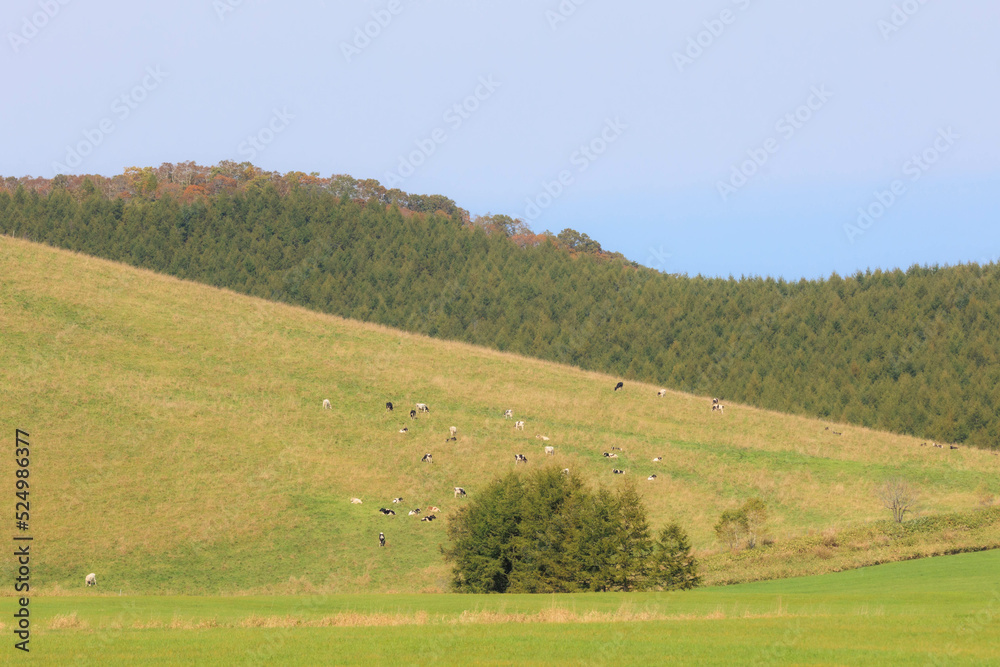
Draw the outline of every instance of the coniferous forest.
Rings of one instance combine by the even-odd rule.
[[[535,234],[520,221],[501,215],[471,217],[446,196],[411,194],[347,176],[264,172],[250,165],[225,162],[211,168],[188,163],[128,169],[121,175],[0,179],[0,232],[269,299],[439,337],[469,342],[758,406],[981,447],[1000,447],[1000,266],[915,267],[793,282],[766,278],[719,279],[662,274],[602,250],[599,242],[575,231]]]

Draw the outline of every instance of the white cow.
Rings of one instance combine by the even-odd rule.
[[[554,447],[550,446],[546,446],[544,449],[546,455],[554,455]]]
[[[540,439],[544,441],[548,441],[551,439],[550,438],[544,435],[535,435],[536,439]]]
[[[458,498],[459,497],[463,497],[467,495],[465,490],[461,487],[454,487],[454,497]]]
[[[352,504],[361,504],[364,502],[359,498],[354,497],[354,498],[349,499]]]
[[[516,421],[515,424],[515,430],[524,430],[525,422],[523,421]]]
[[[657,392],[657,396],[659,397],[663,397],[666,395],[667,391],[666,389],[661,389]]]
[[[456,437],[457,432],[457,428],[455,426],[451,426],[449,429],[450,434],[452,438]]]
[[[425,404],[421,403],[417,403],[416,408],[418,413],[422,412],[426,412],[429,413],[429,407]]]
[[[328,410],[332,409],[332,407],[331,403],[328,399],[324,399],[322,405],[323,409]]]
[[[96,586],[96,573],[91,573],[85,576],[85,580],[86,586]]]

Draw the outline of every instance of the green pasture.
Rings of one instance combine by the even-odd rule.
[[[1000,659],[1000,550],[895,563],[825,575],[671,593],[483,596],[438,594],[202,597],[131,597],[101,594],[34,599],[32,661],[44,664],[488,664],[810,664],[815,665],[878,664],[907,665],[996,664]]]

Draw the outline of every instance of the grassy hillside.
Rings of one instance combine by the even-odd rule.
[[[443,342],[223,291],[0,236],[0,429],[12,442],[15,427],[32,434],[32,529],[37,545],[33,583],[49,593],[79,590],[86,572],[97,571],[100,590],[166,593],[422,592],[442,590],[448,580],[438,549],[444,537],[444,522],[418,522],[405,509],[438,505],[444,519],[460,500],[452,499],[452,486],[464,486],[470,494],[513,465],[513,453],[525,453],[531,467],[548,463],[582,472],[597,483],[619,485],[613,466],[639,478],[654,529],[673,519],[686,527],[717,580],[725,579],[734,557],[717,553],[712,527],[720,512],[758,494],[772,509],[770,553],[787,565],[824,532],[874,531],[880,535],[827,549],[854,549],[843,559],[809,556],[808,572],[866,563],[871,546],[886,548],[885,559],[1000,543],[996,514],[978,510],[985,496],[1000,493],[999,459],[983,450],[920,447],[918,440],[729,404],[724,415],[712,414],[709,398],[673,393],[657,399],[656,387],[631,382],[613,393],[615,378],[460,344]],[[965,518],[915,531],[908,542],[871,523],[887,515],[871,494],[878,481],[901,474],[921,489],[918,517],[948,513]],[[398,495],[406,499],[394,518],[376,512]],[[432,410],[413,422],[403,412],[420,401]],[[500,415],[507,407],[528,425],[521,433]],[[614,463],[601,456],[614,445],[625,450]],[[12,460],[4,457],[0,474],[10,479]],[[551,461],[542,461],[545,443],[557,449]],[[458,441],[445,443],[451,425],[458,426]],[[402,409],[388,415],[383,406],[389,399]],[[388,536],[385,550],[376,545],[380,529]],[[434,465],[419,462],[425,452],[434,453]]]
[[[151,662],[214,664],[462,664],[741,664],[995,664],[1000,637],[999,551],[921,560],[822,576],[664,594],[484,595],[353,595],[219,598],[201,597],[62,597],[39,600],[34,615],[34,658],[49,664],[131,664]]]
[[[823,280],[790,282],[759,277],[723,280],[662,274],[601,250],[598,243],[572,230],[537,235],[503,215],[470,219],[447,198],[417,196],[383,188],[377,182],[261,172],[247,164],[224,163],[215,168],[166,164],[157,169],[132,169],[115,177],[0,178],[0,234],[23,238],[326,313],[539,358],[779,411],[992,449],[1000,449],[1000,264],[867,271]]]

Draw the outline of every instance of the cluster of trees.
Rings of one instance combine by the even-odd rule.
[[[426,213],[440,212],[469,220],[469,214],[444,195],[421,195],[385,188],[377,179],[359,179],[343,174],[322,178],[317,172],[308,173],[293,171],[285,174],[265,171],[248,162],[223,161],[214,166],[203,166],[190,161],[176,164],[164,163],[158,167],[127,167],[122,174],[107,177],[100,175],[59,175],[52,179],[25,177],[0,177],[0,186],[12,193],[20,186],[46,196],[59,189],[85,196],[98,191],[106,198],[139,199],[150,200],[172,198],[187,204],[202,202],[216,196],[248,191],[270,185],[278,195],[284,196],[294,189],[305,189],[326,192],[336,197],[365,202],[372,201],[410,211]]]
[[[759,498],[750,498],[740,508],[728,510],[723,512],[714,528],[718,539],[734,551],[742,544],[751,549],[756,546],[764,530],[768,516],[766,503]]]
[[[997,264],[868,272],[822,280],[791,282],[767,278],[719,279],[666,275],[628,261],[573,230],[535,234],[520,221],[500,214],[473,218],[447,198],[387,190],[376,181],[292,172],[283,175],[262,172],[248,163],[225,163],[209,168],[187,163],[129,170],[111,178],[0,179],[0,233],[14,235],[262,297],[443,338],[460,340],[785,412],[803,414],[980,447],[997,447],[1000,428],[1000,268]]]
[[[453,586],[456,591],[474,593],[529,593],[689,589],[701,581],[686,533],[677,525],[666,526],[655,540],[651,537],[645,509],[632,483],[626,483],[616,495],[603,488],[595,492],[587,489],[579,478],[553,469],[541,469],[527,475],[512,473],[492,483],[458,511],[448,525],[449,545],[442,550],[453,567]]]

